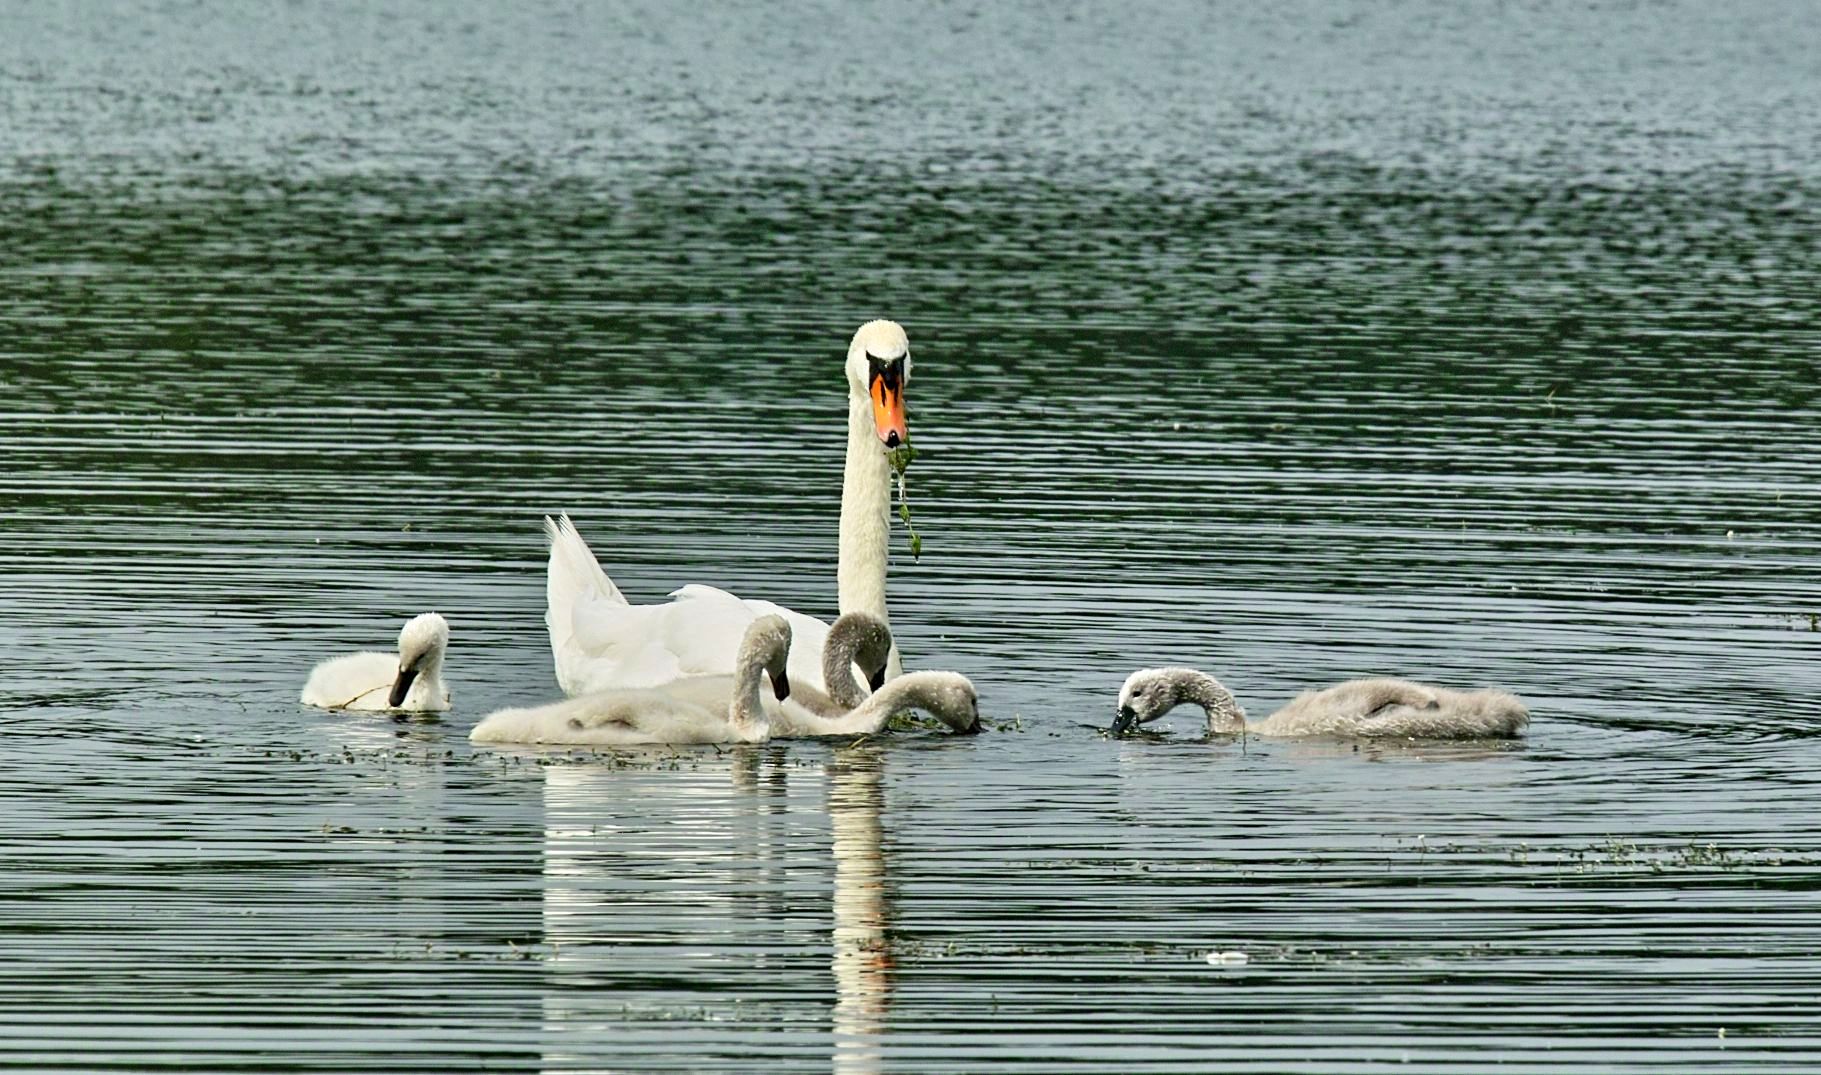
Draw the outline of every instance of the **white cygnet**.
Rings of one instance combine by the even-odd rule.
[[[428,712],[447,710],[450,705],[450,693],[441,676],[448,639],[448,624],[442,616],[431,611],[411,619],[400,632],[398,653],[366,651],[324,661],[313,669],[300,695],[303,704],[332,709]]]

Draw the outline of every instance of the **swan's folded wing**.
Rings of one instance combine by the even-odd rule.
[[[793,684],[802,683],[824,691],[821,663],[822,653],[830,628],[828,623],[765,600],[743,599],[715,587],[693,584],[673,592],[675,645],[686,675],[732,675],[737,653],[747,627],[761,616],[776,615],[785,619],[793,631],[786,669]]]
[[[669,603],[631,606],[591,596],[572,601],[567,630],[551,629],[558,679],[565,692],[573,695],[611,688],[656,687],[690,676],[731,675],[743,634],[754,619],[771,611],[784,616],[794,628],[789,673],[809,684],[820,687],[819,656],[829,628],[822,622],[762,601],[744,601],[719,588],[694,584],[675,591]]]
[[[1382,677],[1362,680],[1353,684],[1355,702],[1363,716],[1369,717],[1379,712],[1399,708],[1415,710],[1434,709],[1438,703],[1438,693],[1433,689],[1412,681]]]
[[[1528,710],[1519,699],[1503,691],[1487,690],[1464,692],[1443,689],[1432,692],[1434,700],[1423,706],[1393,705],[1376,712],[1359,724],[1359,734],[1371,736],[1422,739],[1458,739],[1513,738],[1522,734],[1528,722]]]
[[[728,624],[728,613],[738,617],[745,612],[739,602],[671,602],[649,605],[626,605],[593,598],[573,602],[565,645],[557,646],[558,629],[551,629],[558,680],[564,691],[572,696],[606,689],[652,687],[691,675],[730,671],[744,624]],[[724,644],[724,668],[703,667]]]
[[[821,620],[764,600],[748,599],[742,601],[752,619],[767,615],[779,615],[788,622],[793,631],[787,664],[787,671],[793,685],[803,684],[825,694],[826,690],[821,664],[823,651],[831,628],[829,624]]]

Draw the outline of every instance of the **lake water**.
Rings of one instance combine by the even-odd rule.
[[[1821,465],[1816,452],[1821,139],[1816,9],[1790,4],[798,5],[344,5],[147,3],[17,6],[0,18],[0,378],[0,1064],[89,1069],[1038,1071],[1787,1071],[1821,1062]],[[488,709],[556,697],[543,618],[542,514],[566,509],[635,601],[700,581],[831,615],[844,405],[840,360],[855,325],[885,315],[909,328],[917,562],[898,534],[890,596],[907,666],[958,669],[978,682],[989,732],[610,755],[470,750],[465,732]],[[1185,710],[1153,737],[1103,739],[1125,673],[1172,661],[1216,671],[1257,715],[1305,687],[1376,672],[1516,690],[1535,710],[1530,736],[1514,746],[1206,742]],[[391,642],[405,617],[433,607],[451,619],[454,711],[439,722],[325,714],[294,703],[315,659]]]

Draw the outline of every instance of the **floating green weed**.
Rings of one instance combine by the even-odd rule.
[[[885,730],[895,732],[904,732],[948,730],[948,725],[932,717],[927,717],[913,711],[907,710],[892,714],[883,725]]]

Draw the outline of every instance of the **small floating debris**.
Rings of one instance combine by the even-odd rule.
[[[1214,966],[1242,966],[1249,963],[1249,955],[1241,951],[1209,951],[1205,958],[1208,964]]]

